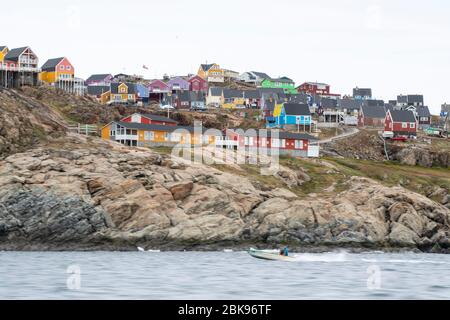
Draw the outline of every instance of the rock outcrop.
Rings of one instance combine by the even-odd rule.
[[[382,249],[405,248],[437,252],[448,252],[450,237],[450,210],[441,204],[400,187],[389,188],[369,179],[357,177],[350,178],[347,190],[332,196],[299,196],[289,188],[292,172],[283,169],[278,178],[285,182],[286,188],[269,189],[255,184],[244,176],[223,171],[201,164],[189,164],[183,160],[139,148],[131,149],[101,140],[70,135],[26,152],[12,155],[0,162],[0,249],[51,249],[55,250],[76,249],[133,249],[137,246],[173,249],[210,249],[226,246],[244,247],[250,245],[273,246],[286,243],[299,248],[315,248],[344,247]],[[309,178],[303,174],[296,184]]]

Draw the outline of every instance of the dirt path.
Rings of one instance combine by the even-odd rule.
[[[318,141],[322,144],[325,144],[333,142],[333,141],[348,137],[353,135],[357,134],[360,130],[356,128],[350,128],[350,130],[344,132],[334,137]]]

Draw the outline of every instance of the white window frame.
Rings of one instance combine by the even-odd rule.
[[[408,124],[404,122],[402,122],[402,128],[404,129],[408,128]]]
[[[415,129],[416,125],[415,123],[410,123],[410,127],[411,129]]]

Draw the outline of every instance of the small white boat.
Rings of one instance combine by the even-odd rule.
[[[277,250],[259,250],[252,248],[250,248],[247,252],[249,253],[248,254],[255,258],[267,260],[289,261],[296,261],[292,256],[288,256],[280,255],[279,251]]]

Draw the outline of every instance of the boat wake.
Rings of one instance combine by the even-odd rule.
[[[292,254],[292,257],[296,260],[294,261],[305,262],[343,262],[348,260],[347,252],[343,251],[341,252],[317,253],[318,254],[308,253],[296,254]]]

